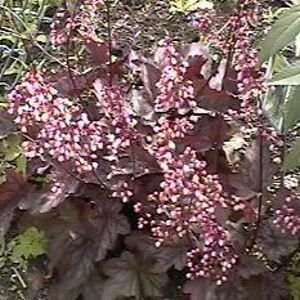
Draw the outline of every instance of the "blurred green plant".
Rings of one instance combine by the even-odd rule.
[[[300,48],[300,7],[299,0],[293,0],[290,7],[278,10],[274,15],[275,21],[265,39],[259,45],[261,63],[265,62],[268,69],[269,85],[270,87],[262,104],[263,109],[273,125],[277,128],[277,130],[288,138],[298,127],[300,120],[300,66],[299,62]],[[296,141],[284,155],[283,172],[292,171],[300,166],[300,141]]]
[[[44,31],[49,29],[49,25],[52,21],[51,14],[51,9],[60,5],[61,1],[47,0],[34,0],[20,1],[6,0],[0,2],[0,95],[4,95],[6,91],[12,88],[23,74],[26,69],[34,62],[42,65],[48,60],[48,53],[47,49],[49,47],[48,38],[48,32]],[[36,51],[37,48],[42,51]]]
[[[49,62],[57,61],[57,58],[50,54],[50,44],[48,38],[50,27],[54,13],[57,7],[63,3],[59,0],[0,0],[0,114],[0,184],[6,180],[5,173],[8,168],[15,168],[24,175],[26,171],[26,159],[22,151],[21,144],[22,140],[18,135],[15,129],[10,126],[10,121],[2,115],[3,112],[7,105],[6,95],[15,85],[23,75],[33,64],[40,68]]]
[[[292,275],[289,275],[288,279],[289,281],[289,287],[291,296],[293,300],[300,300],[300,277]]]
[[[12,262],[13,264],[17,264],[22,270],[27,270],[28,267],[31,260],[36,258],[46,253],[47,245],[47,241],[43,232],[34,227],[30,227],[24,232],[18,235],[7,244],[5,254],[8,260]]]
[[[212,9],[213,7],[213,2],[208,0],[174,0],[169,2],[171,6],[170,11],[174,13],[188,13],[194,11],[198,9]]]

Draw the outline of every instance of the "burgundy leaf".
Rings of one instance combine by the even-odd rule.
[[[30,186],[24,177],[19,173],[18,173],[11,169],[7,173],[6,178],[6,182],[0,185],[0,215],[5,215],[7,210],[9,211],[11,209],[15,208],[27,195],[29,191]]]
[[[107,42],[102,42],[91,39],[93,38],[89,38],[85,40],[85,44],[87,48],[91,55],[92,61],[97,65],[101,65],[107,63],[109,60],[109,46]]]
[[[143,63],[141,66],[141,79],[144,85],[146,92],[147,92],[152,103],[155,99],[157,95],[157,89],[156,84],[159,80],[161,75],[161,71],[153,65],[149,63]]]
[[[67,74],[57,74],[50,79],[54,82],[54,86],[61,95],[68,96],[76,96],[80,95],[83,91],[85,89],[88,87],[88,79],[86,76],[82,75],[78,75],[72,74],[71,78],[69,73],[65,73]]]
[[[209,110],[219,112],[225,112],[229,109],[233,109],[237,110],[240,104],[239,100],[235,97],[227,92],[223,90],[220,91],[211,89],[208,85],[207,81],[199,80],[194,82],[195,93],[197,98],[197,102],[200,107]]]
[[[253,276],[257,276],[262,274],[266,272],[266,268],[263,262],[259,261],[256,257],[248,255],[241,255],[239,259],[239,263],[236,269],[236,271],[239,275],[241,277],[244,279],[249,279]]]
[[[274,273],[270,272],[266,272],[262,275],[258,276],[254,276],[252,277],[244,283],[244,288],[247,292],[247,296],[246,300],[258,299],[259,300],[279,300],[288,299],[288,295],[287,274],[284,272],[280,271]]]
[[[173,267],[177,270],[182,271],[186,266],[187,255],[186,254],[189,249],[189,246],[187,242],[188,241],[180,240],[176,243],[168,245],[164,245],[159,248],[160,251],[158,252],[156,256],[157,262],[156,264],[157,268],[161,269],[166,271],[172,267]]]
[[[209,150],[212,146],[221,146],[226,139],[228,138],[229,134],[229,125],[225,122],[223,118],[212,117],[208,116],[202,116],[196,124],[194,130],[190,133],[185,136],[179,143],[185,146],[189,145],[198,151],[205,151]]]

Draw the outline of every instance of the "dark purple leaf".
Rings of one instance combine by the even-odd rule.
[[[207,279],[203,278],[200,278],[195,280],[189,281],[186,282],[183,288],[184,293],[190,295],[190,300],[219,300],[216,296],[216,285],[212,282]]]
[[[187,241],[181,240],[178,241],[178,242],[171,245],[164,245],[160,247],[158,252],[156,256],[157,262],[156,264],[157,268],[161,269],[166,271],[172,267],[173,267],[177,270],[182,271],[186,266],[187,255],[186,255],[189,248]]]
[[[156,268],[161,271],[166,271],[170,268],[174,266],[174,268],[178,270],[182,270],[185,266],[186,262],[186,253],[189,248],[188,245],[187,240],[177,240],[179,242],[168,245],[164,245],[160,247],[155,247],[155,240],[148,235],[139,232],[135,232],[126,238],[126,244],[128,249],[133,252],[141,256],[147,257],[150,259],[156,260],[155,261],[153,268]]]
[[[282,233],[279,228],[276,228],[272,223],[272,221],[267,221],[262,223],[260,227],[257,242],[263,253],[271,260],[278,262],[283,258],[293,252],[297,248],[298,244],[297,238]]]
[[[82,285],[87,281],[94,269],[94,254],[92,245],[89,241],[75,236],[72,239],[71,235],[70,237],[65,243],[64,247],[65,253],[57,263],[55,269],[57,273],[56,279],[57,283],[52,284],[49,292],[51,300],[61,300],[72,299],[76,300],[80,294]]]
[[[7,137],[10,134],[16,132],[16,126],[14,125],[12,116],[7,113],[3,111],[1,111],[0,114],[0,139]]]
[[[138,74],[139,74],[140,78],[142,82],[146,93],[147,93],[148,105],[153,103],[157,95],[157,89],[156,85],[159,80],[161,76],[161,69],[154,63],[149,59],[145,57],[140,55],[136,52],[132,51],[130,54],[129,59],[129,67],[133,73]]]
[[[75,193],[76,189],[78,188],[79,182],[77,179],[72,176],[65,173],[66,172],[56,170],[56,172],[48,175],[50,182],[43,190],[39,191],[32,191],[31,197],[28,197],[18,206],[22,209],[30,209],[34,213],[44,213],[48,212],[59,205],[67,198],[72,194]]]
[[[235,270],[235,271],[240,277],[244,279],[248,279],[252,277],[253,276],[257,276],[263,274],[266,270],[266,268],[263,262],[259,261],[256,257],[248,255],[241,255],[239,259],[238,265]]]
[[[217,300],[246,300],[247,295],[247,291],[243,286],[241,279],[238,277],[233,277],[227,282],[220,286],[216,288],[216,294]]]
[[[137,231],[132,233],[131,233],[125,240],[127,248],[131,252],[138,255],[139,256],[155,261],[160,250],[159,248],[155,247],[155,240],[150,236]]]
[[[113,248],[116,242],[119,235],[127,235],[130,231],[130,227],[126,217],[120,213],[122,206],[117,200],[109,199],[102,199],[97,202],[97,210],[94,216],[89,219],[89,223],[92,225],[91,230],[94,231],[93,236],[96,240],[96,244],[98,241],[97,252],[95,258],[96,262],[102,260],[106,255],[107,251]]]
[[[254,276],[245,282],[244,283],[244,288],[247,292],[247,296],[246,300],[251,300],[255,299],[260,300],[284,300],[288,299],[288,292],[287,275],[283,272],[277,272],[273,273],[271,272],[267,272],[260,276]]]
[[[151,261],[133,254],[129,252],[125,252],[118,258],[114,258],[106,262],[103,269],[104,272],[109,278],[105,281],[103,289],[103,299],[108,300],[113,300],[122,297],[134,297],[137,299],[151,297],[159,297],[162,293],[161,289],[163,288],[167,281],[167,275],[161,271],[153,270],[153,265]]]
[[[56,74],[52,79],[53,83],[54,81],[54,86],[61,95],[68,96],[77,96],[81,94],[88,86],[88,81],[86,76],[82,75],[77,75],[73,74],[71,78],[69,73],[65,73],[67,74]]]
[[[223,118],[211,117],[212,116],[203,115],[198,121],[195,125],[195,127],[193,131],[186,135],[183,139],[179,141],[180,145],[187,146],[187,145],[195,149],[200,152],[209,150],[214,146],[219,146],[219,148],[228,137],[229,133],[229,125],[225,122]]]
[[[103,290],[103,283],[104,281],[102,277],[97,274],[97,272],[93,272],[95,273],[86,281],[87,282],[83,285],[81,295],[84,300],[100,300],[104,298],[102,298]]]

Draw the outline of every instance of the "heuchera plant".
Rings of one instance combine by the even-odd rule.
[[[51,298],[56,299],[75,299],[80,295],[85,299],[116,299],[120,297],[153,298],[178,296],[180,300],[190,294],[191,299],[253,299],[253,291],[257,299],[282,299],[286,297],[285,270],[287,259],[297,248],[300,224],[298,194],[282,185],[277,186],[281,175],[278,161],[284,144],[279,133],[268,123],[261,110],[260,100],[266,90],[264,69],[259,66],[258,53],[254,46],[257,28],[262,24],[264,13],[263,1],[240,0],[228,16],[212,10],[201,10],[192,16],[191,25],[199,30],[200,42],[188,44],[173,41],[168,37],[161,41],[150,58],[135,50],[120,52],[110,26],[110,6],[108,2],[84,0],[75,4],[71,11],[59,12],[52,28],[51,39],[53,45],[66,53],[66,68],[57,67],[49,72],[32,68],[9,95],[9,111],[24,138],[24,150],[30,161],[28,179],[25,183],[13,172],[1,188],[12,191],[16,185],[23,188],[23,195],[11,193],[9,198],[14,205],[3,205],[5,212],[17,207],[32,214],[43,213],[38,223],[50,235],[49,272],[57,275],[51,286]],[[95,18],[98,10],[107,11],[108,36],[105,42],[98,40]],[[76,49],[81,49],[81,66],[70,61],[69,54]],[[38,175],[46,176],[47,180],[41,187],[32,181]],[[277,242],[284,237],[283,244]]]

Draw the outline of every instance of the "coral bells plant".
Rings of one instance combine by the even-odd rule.
[[[59,12],[50,37],[55,47],[66,51],[65,61],[51,71],[31,69],[9,95],[9,111],[24,140],[23,147],[29,162],[29,171],[24,194],[10,210],[20,208],[33,218],[39,213],[52,224],[44,229],[49,235],[50,276],[56,276],[50,291],[52,299],[67,299],[72,295],[86,299],[153,298],[172,298],[171,291],[178,290],[180,300],[190,294],[192,299],[230,299],[238,284],[242,292],[233,294],[239,299],[252,299],[252,290],[256,284],[262,299],[286,297],[285,270],[281,258],[290,256],[290,249],[283,249],[275,259],[270,253],[276,251],[276,239],[284,230],[294,241],[299,235],[299,220],[296,202],[299,198],[294,191],[271,191],[271,187],[280,173],[280,166],[274,162],[283,144],[280,137],[266,120],[260,108],[261,97],[265,90],[264,73],[258,65],[258,53],[254,46],[256,29],[263,17],[263,8],[260,1],[238,1],[231,14],[221,16],[219,11],[199,11],[193,18],[192,24],[199,32],[201,42],[190,43],[175,42],[168,36],[156,45],[151,56],[145,56],[142,50],[121,50],[112,32],[110,16],[111,7],[108,1],[82,1],[70,12]],[[107,13],[107,41],[101,41],[93,22],[99,8]],[[281,276],[270,291],[265,291],[274,273],[269,269],[272,264],[278,266],[276,275]],[[81,64],[72,63],[69,56],[80,47]],[[59,27],[62,23],[69,29],[65,37]],[[285,204],[280,208],[278,204],[287,193]],[[44,177],[43,184],[36,183],[36,177]],[[11,189],[11,185],[5,183],[2,189]],[[96,295],[88,296],[92,289]]]

